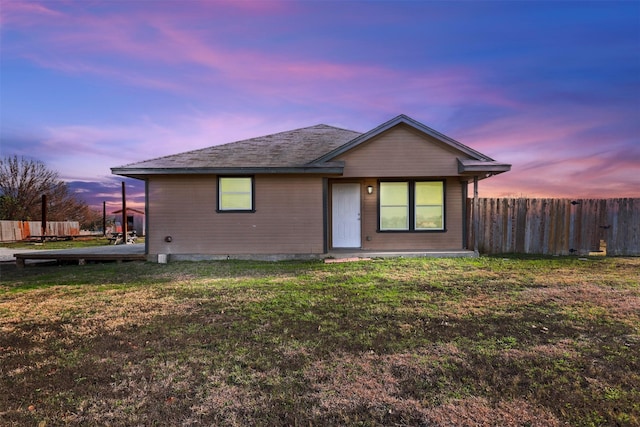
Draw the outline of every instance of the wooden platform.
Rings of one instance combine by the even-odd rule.
[[[47,260],[60,262],[65,261],[77,262],[80,266],[90,261],[96,262],[105,261],[113,261],[117,262],[130,261],[146,261],[146,255],[144,249],[144,244],[131,244],[129,245],[117,245],[75,249],[34,251],[15,254],[17,268],[24,268],[27,260]]]

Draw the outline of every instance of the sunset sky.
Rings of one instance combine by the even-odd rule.
[[[18,155],[41,160],[93,204],[105,201],[117,209],[122,177],[110,175],[110,168],[151,158],[322,123],[363,132],[403,113],[497,160],[512,164],[512,171],[480,183],[480,196],[579,197],[640,197],[640,1],[503,2],[499,1],[134,1],[28,1],[0,0],[0,139],[2,156]],[[128,191],[133,205],[142,203],[142,186],[131,181]]]

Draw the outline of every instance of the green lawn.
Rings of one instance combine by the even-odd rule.
[[[265,426],[280,425],[571,426],[632,425],[640,424],[640,258],[545,258],[509,259],[484,257],[476,259],[400,259],[350,263],[292,262],[269,263],[233,261],[159,264],[141,263],[14,267],[3,265],[0,272],[0,425],[184,425]]]

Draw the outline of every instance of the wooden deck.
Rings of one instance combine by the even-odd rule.
[[[28,260],[47,260],[60,262],[65,261],[77,262],[82,265],[89,261],[97,262],[106,261],[113,261],[117,262],[130,261],[146,261],[146,257],[144,244],[130,244],[126,245],[116,245],[74,249],[33,251],[13,254],[16,259],[16,264],[19,268],[23,268]]]

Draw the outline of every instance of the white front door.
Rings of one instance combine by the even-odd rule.
[[[332,186],[332,246],[335,248],[361,248],[360,202],[360,183],[334,183]]]

